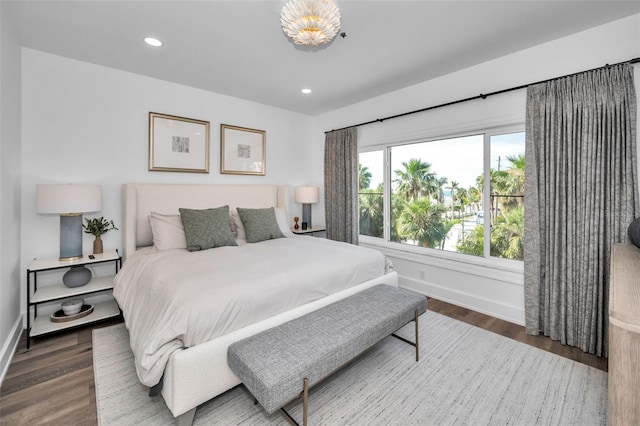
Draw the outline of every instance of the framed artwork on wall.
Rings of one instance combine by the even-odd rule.
[[[266,149],[266,131],[223,124],[221,124],[221,174],[228,174],[259,175],[265,175]]]
[[[209,173],[209,145],[210,139],[209,122],[181,117],[150,112],[149,117],[149,171],[158,171],[189,172],[198,173]]]

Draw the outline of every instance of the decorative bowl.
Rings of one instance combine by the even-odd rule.
[[[63,302],[61,307],[65,315],[73,315],[79,313],[82,308],[84,301],[81,297],[76,299],[71,299]]]

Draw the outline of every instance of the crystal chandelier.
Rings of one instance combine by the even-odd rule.
[[[340,27],[340,20],[341,16],[338,8],[332,0],[290,0],[283,7],[281,13],[281,25],[285,34],[292,39],[296,45],[317,46],[325,44],[331,41],[339,31]]]

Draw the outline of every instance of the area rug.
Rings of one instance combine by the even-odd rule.
[[[607,373],[436,313],[428,312],[420,318],[421,360],[415,363],[415,348],[392,337],[385,339],[351,364],[310,390],[309,423],[315,425],[604,425],[607,421]],[[104,425],[174,425],[175,421],[161,397],[149,398],[147,389],[137,381],[127,329],[121,325],[95,330],[93,336],[94,367],[99,424]],[[282,425],[289,424],[277,413],[268,416],[260,405],[255,405],[249,392],[240,385],[200,406],[196,413],[194,425]],[[293,401],[286,408],[294,417],[301,420],[302,401]],[[398,333],[413,340],[413,322]]]

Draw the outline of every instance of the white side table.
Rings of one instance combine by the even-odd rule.
[[[113,288],[113,280],[120,268],[122,259],[117,250],[93,255],[91,260],[86,254],[80,259],[72,261],[60,261],[56,258],[37,258],[32,261],[27,270],[27,350],[30,346],[30,341],[32,337],[40,336],[110,318],[120,316],[120,311],[115,299],[111,298],[110,300],[96,304],[92,313],[81,318],[65,322],[52,322],[49,316],[45,315],[38,316],[38,305],[49,302],[58,301],[72,297],[102,293],[109,293]],[[38,288],[37,281],[39,272],[68,268],[72,266],[100,264],[100,263],[113,262],[115,267],[114,275],[94,277],[85,285],[78,287],[70,288],[61,283]],[[31,321],[31,313],[33,309],[33,321]]]

